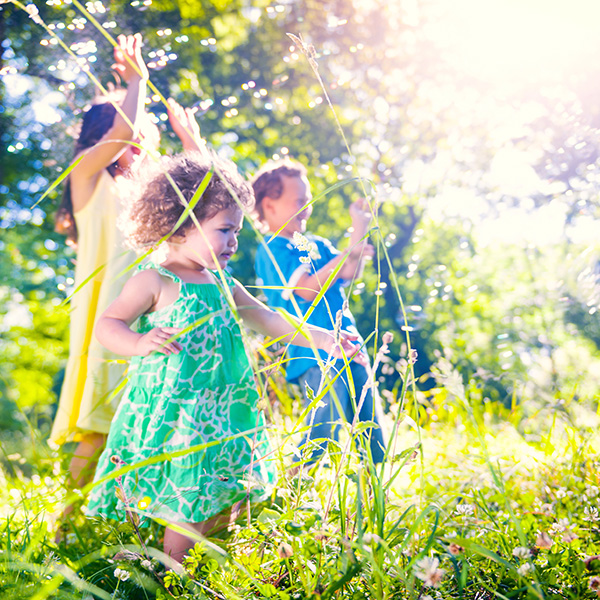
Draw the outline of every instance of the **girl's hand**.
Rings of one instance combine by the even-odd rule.
[[[359,336],[346,331],[341,331],[340,336],[339,343],[336,343],[332,336],[332,348],[330,351],[335,358],[342,358],[345,356],[349,359],[364,367],[368,366],[368,358],[365,352],[362,350],[359,342],[358,344]]]
[[[129,83],[133,79],[138,78],[146,80],[150,77],[145,63],[141,55],[142,37],[139,32],[134,35],[119,35],[117,39],[118,43],[114,50],[114,55],[115,63],[113,67],[119,74],[125,82]]]
[[[206,144],[201,135],[199,126],[196,120],[195,115],[198,109],[197,107],[191,108],[184,108],[172,98],[169,97],[167,110],[170,124],[176,134],[182,142],[184,149],[201,151]]]
[[[146,356],[153,352],[157,352],[167,355],[179,353],[182,349],[182,345],[178,342],[173,340],[169,342],[167,341],[182,330],[180,328],[168,327],[157,327],[140,336],[136,344],[135,355]]]

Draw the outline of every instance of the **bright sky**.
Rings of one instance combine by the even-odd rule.
[[[597,60],[600,43],[600,2],[596,0],[453,0],[434,5],[441,13],[436,23],[428,26],[428,34],[444,46],[447,53],[444,58],[466,73],[495,86],[513,86],[537,81],[542,82],[558,81],[574,68],[580,68],[586,61]]]
[[[441,51],[442,59],[463,76],[462,82],[471,81],[484,93],[469,110],[477,111],[487,124],[489,134],[497,137],[500,149],[490,163],[487,183],[499,193],[524,199],[524,208],[503,210],[497,219],[489,218],[485,204],[473,191],[445,183],[452,178],[435,162],[430,165],[416,164],[405,173],[405,191],[414,193],[418,188],[422,190],[435,181],[439,182],[437,196],[428,204],[433,217],[443,219],[449,216],[467,216],[474,219],[481,239],[488,243],[496,240],[543,244],[554,243],[563,236],[565,208],[561,196],[561,183],[551,191],[549,183],[541,180],[532,167],[536,159],[534,146],[529,152],[512,144],[511,138],[527,139],[526,123],[534,116],[525,113],[537,110],[526,92],[547,88],[558,89],[566,82],[590,80],[600,70],[596,64],[600,57],[600,0],[427,0],[422,5],[427,11],[425,33]],[[571,235],[582,242],[594,243],[600,238],[600,225],[583,219]],[[558,198],[542,211],[527,207],[527,198],[539,191],[556,193]]]

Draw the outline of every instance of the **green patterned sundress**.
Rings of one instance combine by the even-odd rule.
[[[246,354],[240,328],[221,284],[189,284],[160,266],[149,264],[140,268],[152,268],[180,284],[179,296],[172,305],[140,317],[138,331],[143,334],[155,327],[174,327],[188,329],[178,340],[184,348],[178,354],[166,355],[154,353],[146,357],[133,357],[129,368],[127,388],[112,422],[106,448],[100,458],[95,477],[96,484],[90,495],[87,513],[124,521],[126,507],[136,512],[181,522],[202,522],[248,496],[253,500],[265,499],[275,479],[275,463],[264,429],[264,417],[257,409],[258,396],[253,372]],[[148,462],[116,478],[101,480],[120,468],[144,462]],[[235,282],[225,273],[227,284],[232,288]],[[162,453],[169,456],[152,461]]]

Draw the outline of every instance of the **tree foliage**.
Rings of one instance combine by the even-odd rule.
[[[270,157],[289,155],[308,165],[314,196],[327,191],[316,203],[311,225],[315,232],[344,244],[348,199],[366,193],[378,201],[379,217],[371,236],[379,251],[362,284],[350,290],[351,306],[364,336],[389,329],[397,333],[381,387],[391,391],[400,384],[396,362],[408,359],[407,331],[419,357],[414,369],[424,390],[435,383],[429,368],[442,356],[449,358],[467,381],[477,373],[484,375],[484,396],[507,402],[525,388],[515,383],[531,376],[531,366],[550,357],[548,394],[553,395],[573,374],[556,372],[555,354],[571,340],[591,365],[598,349],[593,304],[582,299],[581,280],[551,270],[552,261],[594,273],[594,255],[576,263],[567,257],[579,251],[572,241],[555,252],[547,248],[483,246],[476,229],[458,209],[440,218],[433,208],[452,193],[475,198],[484,212],[499,214],[508,207],[564,203],[568,226],[597,211],[598,121],[590,96],[579,70],[558,91],[528,90],[510,99],[488,95],[484,85],[455,69],[426,27],[436,20],[435,3],[424,3],[417,15],[408,3],[372,3],[347,0],[281,3],[208,0],[139,0],[105,3],[56,0],[30,3],[30,13],[18,2],[0,5],[0,25],[3,31],[0,181],[0,248],[5,258],[0,265],[3,354],[2,396],[12,428],[19,422],[19,408],[52,402],[51,384],[66,353],[66,310],[55,308],[71,290],[73,253],[53,230],[52,219],[61,188],[40,197],[70,162],[76,126],[83,108],[98,91],[90,80],[90,72],[106,87],[116,81],[111,73],[112,49],[109,37],[140,30],[155,92],[200,108],[202,134],[249,175]],[[533,156],[528,166],[537,176],[537,189],[525,190],[493,177],[499,151],[507,148]],[[257,236],[249,226],[242,234],[238,255],[232,263],[233,273],[246,284],[253,284],[252,259]],[[178,151],[177,141],[167,127],[163,101],[152,91],[149,107],[161,127],[165,152]],[[28,314],[28,325],[12,325],[17,314]],[[286,32],[301,37],[308,57]],[[36,384],[26,382],[23,372],[33,373]],[[507,113],[519,126],[506,127]]]

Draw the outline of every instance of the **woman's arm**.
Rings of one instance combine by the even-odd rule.
[[[184,108],[172,98],[168,98],[168,117],[173,130],[180,139],[182,143],[184,151],[192,151],[203,152],[206,148],[206,141],[202,138],[199,126],[195,117],[198,108]]]
[[[132,36],[119,35],[118,44],[114,51],[115,63],[114,67],[127,84],[127,90],[120,107],[127,119],[117,112],[112,125],[97,144],[83,153],[80,161],[74,169],[71,175],[71,181],[76,183],[95,178],[99,172],[116,161],[122,152],[126,149],[128,140],[133,140],[138,134],[138,130],[141,118],[144,112],[144,107],[148,72],[141,54],[142,39],[140,33]],[[75,211],[83,207],[74,206]]]
[[[165,354],[178,353],[182,348],[178,342],[174,341],[166,343],[180,329],[167,327],[153,329],[145,334],[140,334],[131,330],[132,323],[143,314],[149,312],[158,302],[162,288],[162,282],[159,274],[154,271],[144,271],[137,274],[126,283],[121,293],[102,315],[96,325],[95,331],[98,341],[109,350],[117,354],[127,356],[145,356],[155,351]]]
[[[314,346],[336,357],[340,357],[344,354],[361,362],[360,344],[356,343],[358,336],[345,331],[340,331],[339,345],[336,341],[333,331],[304,323],[287,313],[283,314],[272,310],[251,295],[237,280],[233,296],[240,315],[245,323],[252,329],[257,332],[277,339],[283,343],[291,342],[296,345],[307,347]]]

